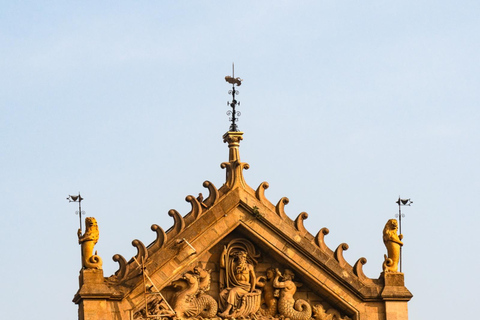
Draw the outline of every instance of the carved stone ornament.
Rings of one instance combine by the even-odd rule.
[[[138,306],[132,317],[136,320],[158,318],[176,320],[236,319],[265,320],[351,320],[348,316],[342,317],[341,313],[335,309],[318,303],[318,299],[313,302],[296,297],[298,288],[303,287],[302,283],[294,282],[295,273],[286,267],[282,274],[279,269],[274,267],[279,262],[263,256],[253,243],[244,238],[234,238],[219,250],[220,258],[218,262],[209,262],[215,274],[215,282],[212,286],[212,270],[206,268],[202,262],[198,262],[195,266],[175,280],[162,291],[166,294],[154,295],[150,286],[151,293],[143,306]],[[256,268],[262,260],[262,271],[258,276]],[[299,296],[307,298],[308,287]]]
[[[239,148],[244,133],[238,131],[232,118],[232,129],[223,136],[229,150],[228,161],[220,164],[226,171],[225,183],[218,190],[209,180],[202,183],[209,193],[209,197],[188,195],[185,199],[192,207],[185,215],[174,209],[167,211],[174,224],[165,230],[155,224],[150,228],[156,235],[155,241],[148,245],[137,239],[131,242],[138,252],[129,260],[117,253],[113,258],[120,268],[108,278],[103,277],[102,260],[94,251],[99,235],[96,219],[87,217],[85,234],[79,229],[78,238],[82,251],[82,269],[79,276],[79,288],[73,300],[79,307],[80,320],[255,320],[352,320],[367,319],[404,320],[408,318],[407,303],[413,295],[404,287],[404,274],[398,272],[402,235],[398,235],[396,219],[389,220],[382,234],[388,254],[383,265],[384,275],[377,279],[368,278],[362,271],[367,259],[361,257],[352,267],[343,256],[349,245],[342,243],[333,250],[328,247],[324,238],[330,232],[324,226],[315,237],[307,231],[305,224],[308,214],[302,211],[293,221],[284,210],[290,199],[283,197],[275,205],[266,198],[265,191],[269,186],[267,182],[262,182],[256,191],[247,185],[242,172],[249,167],[247,163],[241,162]]]
[[[396,219],[391,219],[387,221],[387,222],[383,230],[383,241],[387,249],[388,256],[384,254],[383,271],[386,272],[398,272],[398,265],[400,257],[400,250],[403,245],[402,238],[403,240],[403,235],[398,235],[398,223]]]
[[[188,272],[183,275],[183,277],[173,282],[172,287],[180,289],[174,296],[172,306],[176,315],[176,319],[194,318],[198,317],[205,318],[213,318],[216,316],[218,308],[216,300],[210,295],[206,294],[210,289],[210,270],[204,269],[202,265],[200,264],[194,268],[193,272]]]
[[[200,262],[190,271],[183,274],[182,277],[172,282],[170,286],[176,291],[168,306],[160,297],[156,297],[147,302],[147,310],[142,308],[134,314],[134,319],[142,319],[150,317],[162,317],[174,319],[194,319],[215,318],[218,310],[217,301],[207,293],[210,289],[210,285],[211,279],[210,274],[211,270],[205,269]],[[174,312],[168,311],[170,307]]]
[[[99,238],[99,231],[96,219],[93,217],[87,217],[85,220],[85,232],[82,236],[80,228],[78,231],[78,240],[82,250],[82,267],[88,269],[102,269],[102,259],[97,255],[97,251],[93,255],[93,249]]]
[[[307,301],[300,299],[296,301],[293,297],[297,289],[301,284],[293,282],[294,277],[294,273],[289,269],[285,269],[283,279],[281,282],[279,279],[282,275],[277,268],[273,285],[276,288],[280,288],[281,290],[280,297],[278,303],[278,310],[281,315],[292,320],[307,320],[311,318],[312,313],[312,309],[310,305]]]
[[[254,314],[259,310],[261,302],[261,290],[256,289],[256,277],[254,267],[259,256],[256,250],[252,243],[245,239],[235,239],[225,246],[220,259],[220,283],[219,306],[221,313],[218,315],[223,318],[227,318],[248,317]]]

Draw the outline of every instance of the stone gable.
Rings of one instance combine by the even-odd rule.
[[[407,303],[413,295],[404,287],[403,273],[383,273],[379,279],[370,279],[363,274],[362,267],[367,261],[362,257],[352,266],[343,259],[343,251],[349,248],[344,242],[332,251],[323,240],[329,229],[323,228],[313,237],[302,224],[308,217],[307,213],[301,213],[292,221],[283,210],[289,199],[281,198],[275,206],[264,196],[269,183],[264,182],[255,190],[246,184],[242,170],[248,168],[248,164],[240,162],[239,149],[242,132],[229,132],[224,135],[224,141],[229,143],[229,161],[221,164],[226,171],[226,182],[219,190],[209,180],[203,184],[208,190],[208,198],[187,196],[186,200],[191,203],[192,210],[184,216],[174,210],[168,211],[175,224],[166,232],[156,224],[151,227],[157,235],[156,240],[146,247],[139,239],[131,242],[137,249],[137,255],[128,261],[119,254],[112,257],[119,265],[119,271],[105,279],[100,268],[83,268],[80,274],[80,287],[73,301],[79,305],[79,319],[214,319],[289,319],[293,320],[368,319],[407,319]]]

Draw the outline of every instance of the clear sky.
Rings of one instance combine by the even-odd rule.
[[[239,95],[241,116],[238,125],[245,132],[240,157],[252,167],[244,173],[247,183],[255,189],[263,180],[270,183],[266,196],[273,204],[285,195],[291,200],[285,211],[293,219],[303,210],[310,214],[305,226],[314,236],[322,226],[331,229],[325,241],[333,250],[343,241],[351,246],[344,256],[351,265],[360,257],[366,257],[365,274],[378,278],[385,250],[382,240],[383,225],[397,213],[396,199],[400,196],[414,200],[403,212],[405,286],[415,295],[409,304],[410,319],[476,319],[480,260],[474,240],[478,237],[480,174],[479,163],[480,1],[117,1],[2,1],[0,8],[0,207],[2,211],[1,236],[0,295],[1,319],[76,319],[77,307],[71,301],[78,287],[80,255],[77,239],[78,217],[65,196],[82,191],[84,211],[98,220],[101,238],[96,248],[103,258],[105,277],[113,274],[118,265],[110,259],[117,252],[128,259],[136,253],[130,242],[137,238],[147,244],[156,238],[150,227],[153,222],[168,230],[174,220],[166,214],[173,207],[184,215],[190,210],[184,196],[206,191],[201,184],[208,179],[220,188],[226,175],[219,165],[228,158],[228,150],[221,137],[228,130],[226,75],[231,74],[231,63],[235,61],[236,75],[244,79]]]

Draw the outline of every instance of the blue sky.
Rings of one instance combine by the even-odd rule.
[[[224,172],[219,166],[229,155],[221,137],[228,128],[226,75],[231,73],[231,62],[235,62],[237,75],[244,79],[239,95],[241,116],[238,125],[245,132],[240,157],[252,167],[245,174],[246,182],[255,189],[263,180],[271,184],[265,195],[275,204],[283,195],[291,199],[285,211],[293,219],[303,210],[310,214],[305,227],[314,235],[322,226],[331,229],[325,241],[332,248],[345,241],[351,247],[344,255],[351,265],[360,257],[366,257],[365,274],[378,278],[385,249],[380,236],[384,225],[397,211],[395,201],[399,195],[415,202],[403,212],[405,284],[415,296],[409,304],[410,319],[473,318],[480,257],[471,253],[480,220],[476,198],[480,188],[479,149],[480,2],[476,1],[360,1],[136,1],[44,1],[2,2],[0,13],[0,168],[1,207],[3,211],[1,247],[4,257],[0,270],[2,319],[76,319],[77,306],[70,302],[77,289],[80,257],[76,236],[78,225],[75,206],[64,198],[81,190],[87,215],[97,217],[101,234],[97,249],[103,258],[106,277],[118,268],[109,258],[118,252],[128,259],[136,253],[130,242],[137,238],[148,244],[155,239],[149,225],[155,223],[167,229],[174,223],[167,213],[172,207],[184,214],[190,210],[184,196],[206,191],[201,184],[208,179],[219,188],[224,182]]]

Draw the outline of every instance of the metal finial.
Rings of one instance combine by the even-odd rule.
[[[232,62],[232,76],[226,76],[225,79],[228,83],[232,84],[232,89],[227,92],[232,95],[232,101],[230,102],[226,102],[228,103],[226,104],[232,108],[232,110],[227,111],[227,115],[231,118],[228,119],[232,122],[231,123],[229,130],[235,132],[239,131],[236,122],[238,121],[238,117],[242,115],[241,114],[240,111],[236,111],[236,106],[241,104],[240,103],[240,102],[235,99],[236,95],[240,94],[239,93],[235,86],[240,86],[243,80],[238,77],[236,79],[234,76],[234,65]]]
[[[80,230],[82,230],[82,214],[83,214],[86,212],[81,210],[81,202],[83,199],[80,194],[80,192],[79,191],[78,195],[69,195],[66,199],[70,202],[78,202],[79,206],[79,210],[75,212],[75,213],[79,215],[80,225]]]
[[[396,203],[398,204],[399,210],[398,214],[394,215],[399,218],[399,233],[401,236],[402,232],[402,217],[406,217],[405,216],[401,211],[401,207],[404,206],[412,206],[410,205],[414,202],[409,198],[410,199],[401,199],[399,195],[398,201],[397,199]],[[402,247],[400,247],[400,272],[402,272]]]

